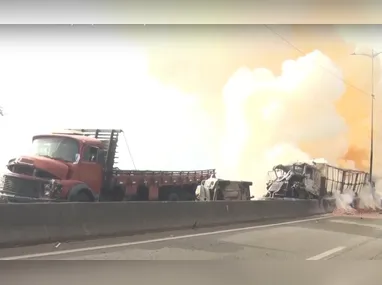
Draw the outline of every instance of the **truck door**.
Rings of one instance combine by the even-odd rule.
[[[82,157],[79,163],[80,177],[81,181],[87,184],[95,193],[99,194],[102,186],[103,178],[103,170],[102,166],[98,162],[98,158],[99,150],[97,147],[85,145],[83,152]]]

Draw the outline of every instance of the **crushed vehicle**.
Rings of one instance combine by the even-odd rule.
[[[276,166],[268,173],[269,179],[266,186],[267,191],[266,198],[287,198],[310,199],[318,199],[325,196],[331,196],[335,190],[341,193],[347,190],[351,190],[357,195],[360,190],[369,182],[369,174],[365,172],[361,171],[342,168],[332,166],[326,163],[317,163],[313,161],[312,163],[298,162],[286,165],[281,164]]]
[[[249,200],[252,198],[250,194],[250,185],[251,187],[253,182],[224,180],[222,179],[212,177],[202,181],[198,186],[196,190],[196,201],[206,201],[229,200]]]
[[[118,156],[118,139],[123,130],[109,129],[73,129],[49,134],[36,135],[32,139],[33,150],[31,154],[18,157],[10,160],[7,165],[8,172],[3,175],[0,190],[0,200],[8,202],[56,202],[65,201],[82,202],[131,200],[136,201],[177,201],[182,200],[195,201],[195,188],[203,181],[215,175],[215,169],[184,171],[122,170],[116,167]]]

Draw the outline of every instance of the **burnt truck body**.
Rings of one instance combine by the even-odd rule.
[[[365,172],[361,171],[335,167],[325,163],[313,163],[298,162],[287,165],[277,165],[268,173],[269,179],[266,186],[267,190],[266,198],[287,198],[310,199],[318,199],[325,196],[331,196],[336,190],[340,193],[350,190],[356,194],[369,182],[369,174]]]
[[[246,201],[251,199],[250,190],[250,186],[252,186],[252,182],[242,181],[236,181],[226,180],[215,178],[211,178],[202,181],[196,190],[196,201],[207,201],[228,200],[232,201],[242,200]]]
[[[2,201],[15,202],[73,201],[83,202],[135,200],[142,201],[161,201],[195,200],[195,190],[201,181],[215,175],[215,169],[188,171],[161,171],[139,170],[121,170],[115,167],[118,157],[117,149],[119,136],[123,130],[77,129],[63,132],[34,136],[32,140],[33,149],[32,154],[18,157],[9,161],[7,165],[9,172],[3,175],[0,190],[0,197]]]

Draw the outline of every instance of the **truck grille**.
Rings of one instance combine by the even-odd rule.
[[[3,185],[3,189],[1,189],[1,191],[19,196],[29,197],[36,198],[41,197],[43,194],[43,185],[40,181],[34,180],[27,180],[19,177],[7,176],[6,175],[2,178],[4,179]]]

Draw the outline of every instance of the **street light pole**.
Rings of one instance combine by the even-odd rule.
[[[374,146],[373,148],[374,142],[374,102],[375,98],[374,89],[374,59],[379,55],[382,53],[382,51],[378,52],[374,52],[374,49],[372,49],[372,53],[371,54],[363,53],[353,53],[350,55],[359,55],[366,56],[370,58],[371,58],[371,127],[370,136],[371,134],[370,143],[370,154],[369,177],[369,181],[372,186],[373,163],[373,154]]]

